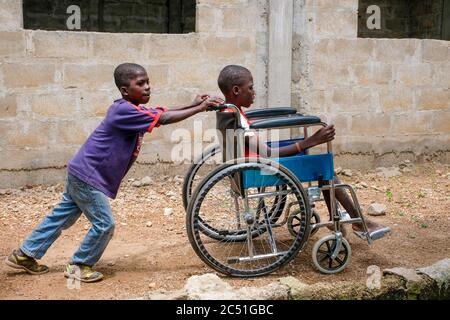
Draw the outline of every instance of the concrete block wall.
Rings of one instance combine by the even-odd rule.
[[[113,69],[119,64],[125,62],[135,62],[146,66],[151,81],[152,95],[150,105],[179,106],[189,104],[197,93],[221,94],[216,85],[219,72],[226,64],[242,64],[254,71],[265,72],[264,67],[256,68],[257,37],[255,25],[265,26],[259,13],[264,1],[248,0],[197,0],[196,33],[182,34],[132,34],[27,30],[23,30],[21,0],[0,0],[0,188],[29,184],[46,183],[63,180],[67,162],[99,123],[113,100],[120,97],[113,81]],[[152,164],[158,161],[169,162],[172,147],[171,134],[176,129],[187,129],[192,133],[195,121],[201,121],[204,128],[214,127],[214,114],[203,114],[182,123],[155,129],[151,135],[147,135],[137,164]]]
[[[445,161],[449,161],[450,137],[450,42],[435,40],[403,39],[381,39],[357,38],[357,0],[341,0],[332,2],[316,0],[306,0],[295,3],[295,21],[294,28],[292,101],[303,112],[320,115],[325,121],[336,124],[337,138],[334,145],[338,160],[350,167],[371,167],[379,165],[390,165],[404,158],[415,160],[427,154],[435,154]]]

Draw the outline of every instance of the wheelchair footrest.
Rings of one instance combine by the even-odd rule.
[[[279,256],[284,255],[288,252],[286,251],[281,251],[283,252],[279,252],[267,254],[255,255],[251,257],[250,256],[238,257],[231,257],[227,259],[227,262],[231,264],[232,263],[246,262],[258,260],[265,259]]]
[[[373,241],[383,238],[385,235],[391,231],[389,227],[386,227],[379,229],[369,233],[364,232],[360,231],[354,231],[354,234],[360,238],[364,240],[368,240],[368,238]]]

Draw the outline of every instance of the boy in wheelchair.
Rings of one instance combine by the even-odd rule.
[[[220,73],[218,79],[218,85],[224,96],[227,104],[232,104],[238,107],[240,111],[240,117],[241,123],[244,128],[249,127],[250,123],[243,112],[241,108],[249,108],[253,103],[255,96],[255,92],[253,86],[253,78],[251,73],[247,68],[236,65],[227,65]],[[320,144],[326,143],[334,139],[335,133],[334,125],[329,125],[320,129],[312,135],[302,140],[284,147],[272,148],[265,144],[259,142],[259,136],[254,132],[246,132],[245,137],[245,155],[249,157],[270,157],[274,156],[281,157],[285,157],[294,155],[302,151]],[[358,217],[358,213],[352,200],[344,190],[340,189],[336,189],[335,195],[337,200],[352,218]],[[368,230],[371,234],[378,232],[384,234],[390,231],[390,229],[368,219],[365,219]],[[222,122],[217,125],[221,129],[223,138],[226,129],[233,129],[234,123],[234,117],[222,118]],[[363,226],[359,223],[353,223],[352,227],[356,235],[361,237],[363,231]],[[330,191],[323,191],[325,201],[330,212]],[[234,109],[227,109],[221,112],[234,112]],[[339,178],[335,178],[335,183],[340,184]]]

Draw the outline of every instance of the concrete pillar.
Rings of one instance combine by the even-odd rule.
[[[287,106],[291,106],[291,90],[292,46],[293,16],[293,0],[270,0],[269,33],[269,49],[268,72],[268,107]]]

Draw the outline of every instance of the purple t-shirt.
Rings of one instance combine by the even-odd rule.
[[[105,118],[89,137],[74,157],[69,161],[68,168],[69,173],[95,188],[101,191],[111,198],[115,198],[120,185],[121,181],[126,174],[137,157],[139,153],[142,142],[143,136],[146,132],[151,132],[154,127],[158,127],[158,121],[165,108],[146,108],[142,106],[136,106],[124,99],[120,99],[115,101],[109,108]]]

